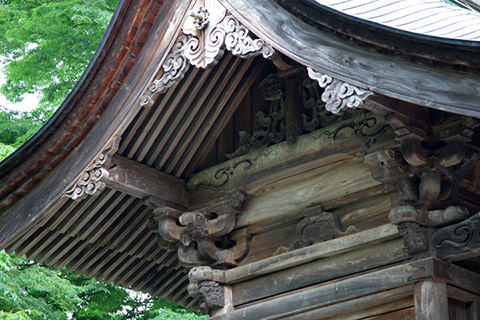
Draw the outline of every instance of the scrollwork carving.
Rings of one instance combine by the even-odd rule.
[[[402,205],[392,209],[389,214],[389,218],[392,224],[397,225],[399,232],[404,237],[404,243],[405,251],[412,255],[424,252],[429,249],[429,229],[453,223],[469,216],[468,210],[457,206],[451,206],[441,210],[432,210],[418,209],[410,205]],[[437,245],[435,239],[433,242],[435,248]]]
[[[232,52],[232,54],[243,58],[248,58],[248,57],[261,54],[265,58],[270,58],[274,52],[273,48],[268,45],[261,39],[254,39],[250,37],[248,29],[244,26],[233,16],[228,14],[219,26],[225,33],[225,46],[228,51]]]
[[[140,99],[140,106],[146,106],[153,102],[152,95],[164,93],[170,87],[184,76],[191,64],[196,67],[205,68],[215,65],[223,55],[225,49],[231,51],[233,55],[245,58],[261,54],[265,58],[270,58],[274,52],[273,48],[260,39],[253,39],[249,34],[248,29],[244,26],[221,5],[213,0],[204,6],[198,6],[190,12],[190,16],[183,27],[183,32],[178,38],[162,65],[163,72],[159,79],[154,80],[147,89],[147,93]]]
[[[73,200],[77,200],[82,198],[87,195],[92,195],[101,190],[105,187],[105,183],[101,179],[108,176],[108,171],[105,167],[113,154],[115,154],[118,149],[120,138],[115,136],[113,140],[107,148],[100,153],[97,157],[84,171],[77,179],[72,187],[65,192],[64,196],[71,198]]]
[[[161,94],[179,80],[183,78],[184,74],[189,70],[189,64],[184,53],[188,41],[188,37],[182,34],[178,38],[173,47],[170,53],[166,58],[162,66],[163,72],[162,76],[158,79],[153,81],[148,88],[148,94],[142,97],[140,104],[143,106],[147,105],[153,101],[151,97],[152,94]]]
[[[440,256],[447,254],[452,251],[462,250],[467,251],[471,249],[480,247],[480,212],[467,219],[458,223],[441,228],[434,232],[432,239],[432,243],[435,248],[438,249]]]
[[[234,55],[242,58],[246,58],[260,54],[265,58],[270,58],[275,51],[261,39],[253,39],[249,34],[249,30],[243,25],[232,15],[226,12],[226,10],[218,4],[207,8],[201,7],[195,11],[193,22],[188,20],[183,29],[183,32],[190,37],[185,48],[185,55],[191,64],[197,67],[206,68],[217,63],[219,59],[223,56],[225,49],[229,51]]]
[[[352,109],[361,108],[364,102],[369,96],[373,95],[373,92],[356,87],[350,84],[333,78],[333,77],[317,72],[310,68],[307,68],[309,77],[317,81],[320,87],[324,89],[322,96],[322,101],[325,102],[325,109],[335,114],[338,114],[345,110]]]
[[[260,84],[266,106],[267,112],[260,111],[255,114],[254,132],[250,133],[243,131],[239,132],[240,138],[238,150],[230,154],[226,154],[226,158],[232,158],[240,156],[247,153],[252,149],[268,146],[272,144],[279,143],[285,139],[285,112],[284,87],[282,79],[275,74],[269,74]]]
[[[208,184],[201,184],[198,186],[204,186],[208,187],[219,188],[227,184],[230,179],[236,175],[238,171],[242,171],[247,170],[252,166],[251,160],[247,159],[243,159],[243,160],[236,162],[230,166],[225,167],[221,168],[215,172],[210,183]]]
[[[344,227],[337,215],[331,212],[325,211],[321,205],[305,209],[304,216],[298,223],[296,229],[299,239],[295,244],[295,248],[298,248],[334,238],[355,232],[356,228],[353,226]]]

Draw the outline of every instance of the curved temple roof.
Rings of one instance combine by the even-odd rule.
[[[480,13],[472,10],[462,8],[452,5],[440,0],[314,0],[320,4],[354,17],[404,31],[435,37],[461,40],[476,41],[480,41]]]
[[[264,57],[271,57],[277,65],[306,73],[306,68],[317,80],[329,78],[329,89],[347,88],[366,98],[376,94],[432,108],[480,117],[480,85],[478,47],[438,42],[438,38],[422,39],[365,24],[375,32],[375,40],[361,33],[358,21],[339,21],[346,18],[309,0],[184,0],[170,1],[148,0],[122,0],[103,43],[79,84],[48,124],[31,140],[0,165],[0,246],[52,265],[66,266],[73,271],[82,272],[149,292],[170,300],[188,304],[197,302],[186,293],[186,269],[179,263],[176,253],[158,243],[158,231],[152,228],[151,220],[157,201],[178,206],[178,210],[198,210],[218,200],[209,193],[197,193],[187,188],[186,179],[205,167],[203,162],[221,139],[222,130],[229,127],[237,109],[260,77],[266,63],[273,67]],[[209,35],[201,26],[186,34],[184,26],[196,4],[209,5],[210,21],[207,28],[234,26],[240,35],[252,35],[245,42],[260,56],[254,57],[226,42],[218,43],[208,64],[202,59],[204,52],[187,52],[185,41],[195,39],[191,32]],[[93,182],[94,188],[87,190],[87,182]],[[132,172],[141,177],[130,180]],[[228,138],[221,146],[232,144]],[[205,63],[194,64],[198,57]],[[220,178],[229,175],[225,169]],[[413,46],[400,47],[407,42]]]

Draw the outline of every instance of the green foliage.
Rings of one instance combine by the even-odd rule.
[[[41,93],[41,105],[52,107],[57,107],[77,82],[86,66],[91,59],[104,34],[109,21],[116,6],[117,0],[11,0],[0,3],[0,55],[6,64],[4,68],[6,75],[7,83],[1,87],[0,91],[10,100],[14,102],[22,101],[22,94],[36,92]]]
[[[9,111],[0,107],[0,161],[5,158],[21,145],[41,127],[51,116],[54,110],[45,106],[41,106],[30,112],[19,112]]]
[[[12,146],[8,145],[6,145],[0,142],[0,161],[10,155],[16,148]]]
[[[8,111],[0,106],[0,161],[22,144],[45,123],[77,82],[101,40],[118,0],[0,0],[0,56],[3,60],[7,83],[0,88],[0,92],[13,102],[21,101],[25,93],[41,93],[40,106],[33,111],[24,113]],[[105,320],[109,319],[118,320],[197,320],[207,318],[175,304],[168,304],[150,296],[136,293],[104,282],[37,264],[24,258],[0,252],[0,320]]]
[[[26,93],[40,93],[40,105],[36,110],[26,113],[10,112],[0,107],[0,160],[6,157],[22,144],[42,126],[61,103],[79,79],[83,71],[93,55],[105,32],[118,0],[1,0],[0,5],[0,57],[5,65],[3,69],[7,82],[0,88],[0,92],[12,102],[19,102]]]
[[[82,302],[78,295],[80,288],[69,284],[68,280],[61,278],[58,271],[49,268],[45,268],[37,264],[20,257],[11,256],[2,251],[0,254],[0,308],[4,313],[0,316],[9,319],[22,319],[22,318],[35,320],[46,319],[57,319],[59,320],[68,319],[67,312],[76,309],[74,308]]]
[[[62,320],[66,319],[81,320],[198,320],[207,318],[193,311],[174,304],[169,304],[147,295],[137,293],[82,275],[77,275],[63,270],[59,271],[53,268],[41,265],[23,258],[0,251],[0,320]]]
[[[198,314],[199,313],[190,309],[187,309],[182,306],[177,305],[173,303],[167,303],[157,299],[156,298],[153,307],[153,311],[150,313],[154,316],[153,320],[196,320],[205,319],[209,318],[206,315],[202,316]]]

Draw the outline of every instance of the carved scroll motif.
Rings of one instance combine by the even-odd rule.
[[[322,96],[322,101],[325,102],[325,109],[335,114],[338,114],[345,110],[358,108],[362,107],[364,102],[369,96],[373,95],[373,92],[359,88],[345,82],[333,78],[333,77],[317,72],[310,68],[307,68],[309,77],[318,82],[319,86],[324,89]]]
[[[154,80],[148,88],[147,93],[142,97],[140,102],[141,106],[145,106],[153,102],[152,94],[162,94],[176,82],[182,79],[189,68],[190,64],[196,67],[205,68],[215,65],[223,55],[225,50],[230,51],[233,55],[245,58],[261,54],[265,58],[270,58],[274,52],[273,48],[260,39],[252,39],[247,28],[243,25],[221,5],[216,1],[209,0],[203,5],[197,5],[191,12],[183,27],[183,32],[179,37],[162,65],[163,72],[159,79]]]
[[[143,106],[147,105],[153,101],[151,97],[152,94],[160,94],[170,87],[182,78],[189,68],[189,64],[184,53],[188,38],[188,37],[182,34],[179,37],[175,43],[170,53],[166,58],[162,66],[163,72],[162,76],[158,79],[153,81],[148,88],[148,94],[143,96],[140,104]]]
[[[322,205],[310,208],[304,211],[304,217],[298,222],[296,230],[299,239],[295,244],[295,248],[299,248],[323,241],[335,238],[338,236],[342,236],[356,231],[355,226],[349,226],[345,228],[335,213],[324,211]]]
[[[118,149],[120,140],[119,137],[115,137],[110,145],[103,151],[96,158],[85,170],[76,181],[74,185],[65,192],[64,196],[71,198],[73,200],[77,200],[82,198],[87,195],[92,195],[101,190],[105,187],[105,183],[101,179],[108,176],[108,171],[105,167],[108,163],[112,155],[115,154]]]
[[[303,102],[303,111],[302,115],[303,119],[303,126],[306,132],[311,132],[317,129],[326,127],[340,121],[352,118],[353,114],[348,110],[340,115],[335,115],[325,109],[321,96],[322,96],[322,91],[317,82],[307,77],[302,82],[303,94],[302,98]]]
[[[238,150],[230,154],[226,154],[226,157],[231,159],[247,153],[252,149],[268,146],[285,140],[285,111],[284,88],[282,79],[275,74],[269,74],[260,84],[264,99],[266,103],[267,112],[259,111],[255,115],[254,131],[251,133],[244,131],[239,132],[240,137]]]
[[[432,243],[435,248],[439,250],[440,255],[461,249],[466,251],[480,247],[480,212],[467,219],[458,223],[441,228],[436,231],[435,232],[432,237]]]
[[[185,55],[191,64],[197,67],[206,68],[211,65],[215,65],[224,53],[224,49],[230,51],[233,55],[245,58],[261,54],[265,59],[273,56],[274,50],[262,40],[258,39],[253,39],[249,34],[248,29],[244,26],[233,16],[227,13],[225,9],[217,4],[217,6],[208,8],[201,7],[192,13],[194,19],[186,23],[183,29],[185,34],[190,36],[185,49]],[[199,29],[199,24],[204,27]],[[211,10],[212,14],[208,14]],[[201,17],[199,21],[198,17]]]
[[[429,248],[429,229],[442,226],[456,222],[469,216],[468,210],[464,208],[456,206],[451,206],[441,210],[431,210],[417,209],[410,205],[402,205],[392,209],[389,214],[389,218],[392,224],[397,225],[399,232],[404,237],[404,247],[406,252],[412,255],[421,253],[427,251]]]

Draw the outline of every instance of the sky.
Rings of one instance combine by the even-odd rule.
[[[18,111],[30,111],[36,108],[38,104],[39,96],[36,94],[29,94],[25,95],[23,101],[19,103],[10,103],[0,92],[0,105],[8,109]],[[0,64],[0,86],[4,84],[6,80],[3,72],[3,66],[4,65]]]

